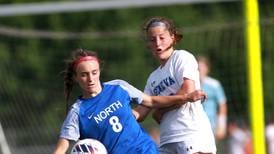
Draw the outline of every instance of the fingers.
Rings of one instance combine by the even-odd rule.
[[[205,97],[204,95],[201,99],[201,103],[203,103],[207,98],[206,94]]]
[[[193,101],[191,102],[197,102],[195,101],[201,100],[201,102],[205,101],[207,97],[206,93],[202,90],[198,90],[194,91],[192,94],[191,92],[190,99],[191,100]]]
[[[201,91],[201,99],[200,99],[202,103],[207,99],[207,95],[203,90],[199,90]]]

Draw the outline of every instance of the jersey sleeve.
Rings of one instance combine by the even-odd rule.
[[[153,95],[150,88],[151,88],[149,84],[149,79],[148,79],[144,89],[144,93],[148,95]]]
[[[70,110],[66,118],[63,123],[60,134],[60,138],[62,138],[70,140],[76,141],[78,140],[80,136],[79,129],[79,104],[75,103]]]
[[[175,74],[177,79],[179,79],[179,81],[177,82],[181,83],[183,82],[183,78],[186,78],[197,81],[197,77],[199,77],[198,64],[195,58],[191,53],[185,52],[178,52],[178,53],[175,58],[175,70],[173,71],[177,72],[173,74]]]
[[[144,94],[143,92],[133,86],[127,82],[126,81],[117,79],[118,80],[114,80],[107,83],[112,84],[117,84],[128,93],[131,99],[131,102],[139,104],[141,104],[143,100]]]

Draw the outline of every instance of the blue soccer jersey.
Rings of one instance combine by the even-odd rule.
[[[132,102],[140,104],[143,98],[143,93],[126,82],[121,80],[114,80],[102,84],[102,91],[97,96],[86,99],[79,98],[73,106],[63,124],[60,137],[71,140],[90,138],[96,139],[102,142],[105,146],[110,154],[125,154],[123,153],[132,154],[149,154],[158,153],[156,145],[146,132],[145,133],[132,114],[130,103]]]

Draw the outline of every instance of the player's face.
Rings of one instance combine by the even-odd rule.
[[[148,44],[154,56],[159,60],[163,62],[167,61],[174,49],[173,50],[174,35],[170,34],[170,32],[163,26],[155,26],[157,27],[153,27],[149,28],[148,33]]]
[[[84,61],[78,64],[76,70],[75,80],[77,81],[83,92],[83,97],[86,98],[97,95],[101,91],[100,78],[100,71],[99,64],[97,61],[93,60],[89,61]]]
[[[201,79],[202,79],[207,76],[207,75],[209,71],[207,64],[203,63],[205,62],[199,61],[198,63],[199,71]]]

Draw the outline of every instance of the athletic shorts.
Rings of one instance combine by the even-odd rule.
[[[209,153],[215,154],[216,153],[213,149],[213,153],[212,151],[202,151],[199,145],[196,144],[190,141],[183,141],[185,142],[181,142],[169,143],[161,146],[159,149],[160,154],[193,154],[198,152]]]

